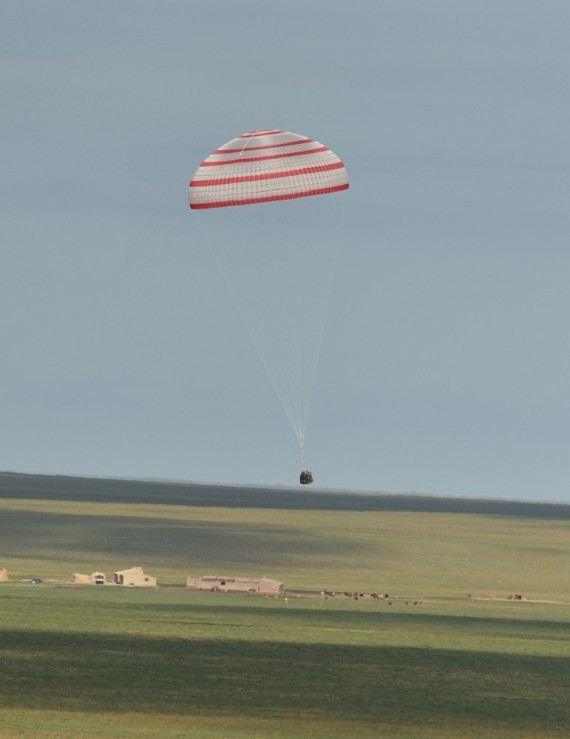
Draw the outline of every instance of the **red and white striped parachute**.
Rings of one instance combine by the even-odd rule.
[[[348,189],[349,185],[347,171],[342,161],[330,149],[311,138],[276,129],[269,129],[244,133],[215,150],[197,169],[189,185],[189,204],[192,209],[202,209],[246,205],[326,194]]]
[[[189,208],[207,211],[195,219],[203,230],[201,240],[210,248],[297,439],[301,453],[301,484],[312,482],[313,477],[306,467],[305,432],[316,376],[337,251],[341,238],[341,221],[347,197],[310,198],[349,189],[348,175],[344,164],[334,152],[314,139],[277,129],[265,129],[242,134],[215,150],[198,167],[189,184]],[[265,203],[264,208],[235,208],[259,203]]]

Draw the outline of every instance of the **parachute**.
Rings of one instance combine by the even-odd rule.
[[[306,478],[305,435],[340,235],[340,221],[343,209],[337,195],[350,187],[346,167],[333,151],[312,138],[276,129],[267,129],[244,133],[216,149],[199,165],[189,184],[189,205],[192,210],[202,211],[203,237],[212,250],[218,266],[297,439],[301,453],[302,485],[313,481],[311,472]]]

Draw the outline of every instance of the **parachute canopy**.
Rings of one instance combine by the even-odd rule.
[[[247,205],[319,195],[348,189],[349,185],[347,171],[342,161],[330,149],[311,138],[276,129],[244,133],[215,150],[196,170],[189,185],[189,203],[191,209],[203,209]]]
[[[195,219],[201,230],[200,240],[209,247],[297,439],[301,454],[301,485],[314,482],[305,459],[305,432],[316,376],[338,247],[341,240],[341,226],[346,196],[310,197],[348,190],[349,182],[345,165],[334,152],[314,139],[278,129],[265,129],[242,134],[215,150],[198,167],[189,184],[189,208],[204,211]],[[261,208],[232,207],[265,203]]]

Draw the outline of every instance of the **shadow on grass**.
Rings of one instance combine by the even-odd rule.
[[[190,506],[343,511],[394,511],[470,513],[554,519],[570,519],[570,504],[455,498],[442,498],[422,495],[366,494],[269,488],[257,488],[146,481],[0,473],[0,498],[21,498],[99,502],[141,503]]]
[[[81,553],[81,557],[100,555],[122,557],[147,558],[151,553],[155,560],[167,560],[171,565],[226,560],[243,566],[254,565],[266,567],[293,563],[306,556],[346,555],[355,551],[366,552],[366,544],[352,542],[323,534],[308,533],[276,525],[203,521],[182,521],[122,516],[97,516],[27,511],[3,511],[0,517],[0,536],[3,557],[18,557],[53,558],[55,552]]]
[[[532,610],[515,617],[506,617],[499,607],[497,616],[482,614],[444,614],[431,612],[429,605],[413,606],[411,600],[406,608],[403,601],[392,601],[396,608],[390,607],[387,601],[377,601],[372,608],[360,609],[360,605],[347,599],[336,607],[317,599],[293,601],[286,604],[283,599],[231,593],[199,594],[186,588],[162,589],[157,590],[66,586],[54,588],[29,587],[23,592],[21,588],[4,585],[1,592],[3,603],[13,600],[12,611],[32,601],[53,602],[67,619],[74,618],[88,605],[92,624],[129,622],[134,628],[138,622],[196,625],[211,625],[245,628],[258,627],[267,628],[268,619],[286,619],[287,628],[307,630],[332,628],[346,634],[357,631],[388,633],[418,633],[436,635],[438,639],[459,635],[469,639],[482,638],[493,648],[503,638],[507,644],[529,640],[568,643],[568,620],[534,619]]]
[[[264,599],[263,608],[257,603],[251,606],[234,604],[224,605],[222,599],[227,596],[221,594],[212,597],[220,599],[219,603],[199,604],[194,597],[189,604],[174,604],[162,602],[158,604],[136,604],[138,613],[146,607],[164,614],[177,613],[193,618],[203,615],[235,619],[239,617],[246,621],[269,613],[277,617],[286,609],[287,622],[292,626],[295,622],[308,627],[314,621],[319,627],[328,626],[342,627],[346,629],[380,629],[395,628],[409,630],[414,627],[423,632],[440,631],[445,634],[458,633],[488,638],[503,636],[507,639],[533,639],[561,641],[568,645],[569,630],[567,621],[539,620],[532,618],[511,618],[499,616],[476,615],[472,616],[439,614],[421,610],[426,606],[415,607],[410,603],[408,612],[403,612],[404,601],[395,602],[399,608],[395,611],[384,601],[379,601],[373,610],[359,611],[355,609],[330,610],[312,607],[284,606],[281,600],[276,608],[274,599]]]
[[[4,630],[0,632],[1,657],[0,690],[4,707],[88,712],[136,710],[141,713],[209,714],[272,717],[295,715],[334,722],[335,718],[373,724],[381,721],[448,725],[454,722],[524,729],[529,732],[565,731],[570,721],[568,663],[563,658],[547,658],[419,648],[368,647],[229,640],[192,640],[32,631],[18,632]]]

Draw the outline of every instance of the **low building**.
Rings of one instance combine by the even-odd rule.
[[[78,573],[73,573],[72,578],[73,583],[76,584],[90,584],[90,576],[86,574]]]
[[[260,579],[260,588],[259,592],[263,594],[274,595],[283,595],[285,591],[284,583],[279,581],[275,579],[264,577]]]
[[[73,573],[73,583],[78,584],[93,584],[102,585],[106,584],[106,578],[105,573],[99,572],[98,571],[90,574],[90,575],[78,573]]]
[[[9,581],[9,577],[8,570],[4,568],[5,569],[0,569],[0,582],[7,582]]]
[[[138,566],[122,571],[118,571],[114,573],[114,583],[117,585],[147,587],[153,587],[157,585],[157,578],[144,573],[142,567]]]
[[[284,583],[270,578],[226,577],[205,575],[198,578],[187,577],[187,587],[198,590],[213,592],[244,592],[273,595],[282,595],[284,592]]]

